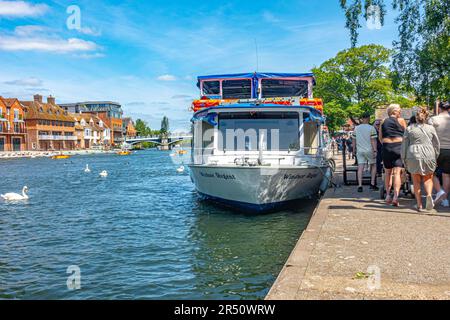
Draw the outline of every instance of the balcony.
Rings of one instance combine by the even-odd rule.
[[[3,134],[19,134],[21,135],[26,133],[26,129],[24,128],[16,128],[16,130],[12,127],[8,130],[7,126],[3,125],[2,127],[0,121],[0,133]]]
[[[39,140],[53,141],[57,140],[62,141],[77,141],[77,137],[75,136],[70,136],[52,135],[39,135]]]

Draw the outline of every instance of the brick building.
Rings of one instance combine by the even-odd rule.
[[[24,119],[24,111],[19,101],[14,98],[8,99],[0,96],[0,151],[24,151],[26,148],[26,129]]]
[[[28,150],[52,151],[55,150],[71,150],[75,149],[75,145],[77,138],[75,135],[75,120],[68,112],[56,104],[54,97],[49,96],[46,103],[44,103],[41,95],[35,95],[33,101],[21,101],[24,112],[28,138],[27,145]]]
[[[133,120],[129,117],[125,118],[123,118],[123,135],[126,137],[135,137],[137,134]]]
[[[61,104],[60,106],[69,112],[76,113],[87,113],[95,115],[101,119],[104,123],[110,130],[111,141],[111,145],[118,146],[123,143],[123,111],[121,106],[119,103],[108,101],[90,101],[86,102],[82,102],[66,104]]]

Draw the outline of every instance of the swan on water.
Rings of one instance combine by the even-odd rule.
[[[100,174],[101,177],[107,177],[108,176],[108,172],[105,170],[103,170]]]
[[[183,173],[185,171],[185,167],[183,165],[181,166],[178,168],[177,169],[178,174],[179,173]]]
[[[22,191],[22,195],[15,193],[8,193],[4,195],[1,195],[2,198],[7,201],[16,201],[25,200],[29,199],[28,194],[27,196],[28,188],[27,186],[24,186]]]
[[[84,171],[85,173],[89,173],[92,171],[89,169],[89,165],[87,164],[86,163],[86,167]]]

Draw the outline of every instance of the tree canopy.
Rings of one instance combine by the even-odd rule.
[[[161,122],[161,128],[160,132],[163,134],[165,134],[169,133],[169,119],[165,116],[164,116]]]
[[[392,76],[388,66],[390,61],[391,51],[382,46],[372,44],[341,51],[334,57],[324,62],[321,66],[313,69],[317,83],[315,90],[315,95],[324,99],[325,103],[324,110],[328,120],[327,122],[331,130],[334,131],[341,127],[349,117],[354,120],[367,112],[373,113],[375,108],[382,105],[395,102],[407,106],[411,102],[406,98],[396,93],[392,86]]]
[[[152,131],[148,126],[146,122],[140,119],[137,119],[135,124],[135,128],[138,136],[148,136],[152,134]]]
[[[398,38],[393,44],[395,51],[393,55],[393,82],[396,87],[413,92],[419,101],[431,104],[437,99],[448,100],[450,95],[450,82],[449,78],[450,68],[450,1],[446,0],[392,0],[392,9],[399,12],[395,21],[398,25]],[[385,0],[340,0],[341,7],[345,10],[346,26],[350,31],[350,38],[352,47],[356,46],[358,38],[358,29],[361,28],[360,17],[368,18],[370,14],[370,8],[377,6],[381,25],[383,24],[386,11]]]

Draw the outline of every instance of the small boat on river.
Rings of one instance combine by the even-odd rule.
[[[116,153],[119,154],[117,155],[124,156],[131,155],[132,152],[131,151],[123,150]]]
[[[72,157],[70,155],[66,155],[60,154],[62,155],[55,155],[51,157],[51,158],[55,160],[68,159]]]

